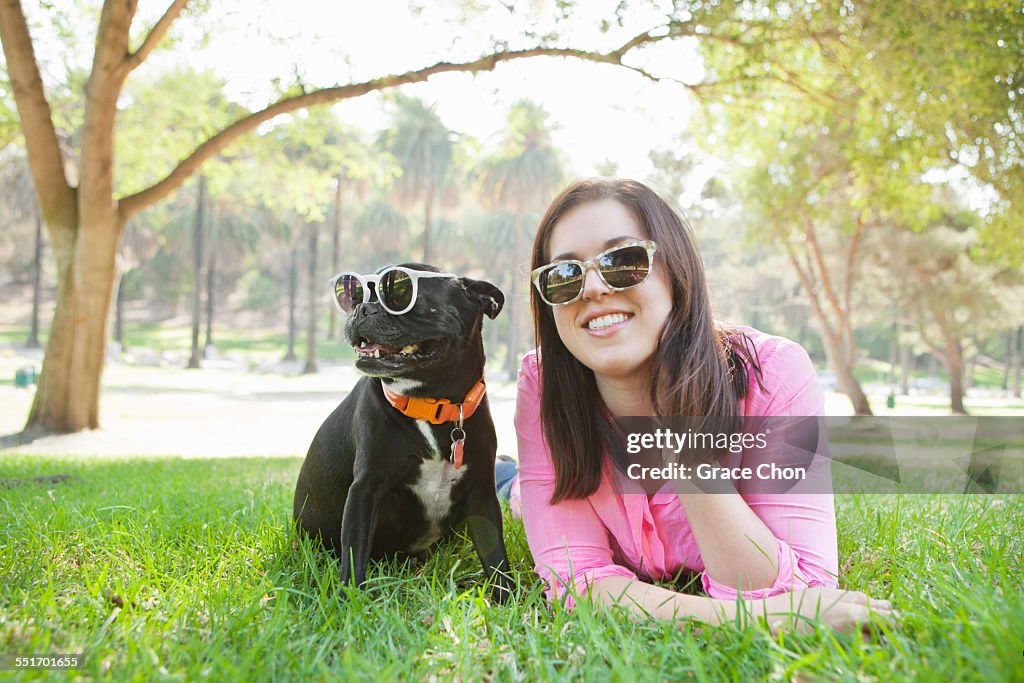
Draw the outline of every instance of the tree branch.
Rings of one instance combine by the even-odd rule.
[[[422,82],[437,74],[455,72],[475,73],[494,70],[499,63],[540,56],[569,57],[594,62],[625,66],[622,61],[625,54],[639,45],[663,39],[668,36],[654,36],[647,32],[633,38],[611,52],[595,52],[569,48],[538,48],[510,51],[499,51],[469,62],[442,62],[417,70],[385,76],[365,82],[326,88],[283,99],[237,121],[202,143],[164,178],[148,188],[123,198],[119,201],[119,212],[126,219],[172,193],[206,161],[243,135],[254,130],[261,124],[278,116],[311,106],[353,98],[372,92],[411,83]]]
[[[809,268],[805,270],[801,265],[792,244],[784,239],[783,244],[800,282],[806,292],[813,311],[817,315],[822,327],[822,334],[834,338],[836,334],[829,321],[820,300]]]
[[[819,272],[824,293],[837,317],[840,324],[845,317],[843,308],[834,290],[828,267],[824,260],[823,252],[818,241],[813,222],[808,217],[805,221],[807,241],[810,246],[810,252],[813,257]]]
[[[847,249],[846,258],[846,268],[843,294],[844,304],[847,311],[852,311],[851,300],[851,294],[855,277],[856,260],[859,253],[859,247],[865,224],[864,217],[865,209],[860,209],[857,214],[855,230]],[[851,323],[846,330],[847,341],[849,348],[853,349],[855,341]]]
[[[149,32],[138,49],[128,54],[126,58],[126,65],[130,72],[142,64],[167,34],[168,30],[188,4],[189,0],[174,0]]]

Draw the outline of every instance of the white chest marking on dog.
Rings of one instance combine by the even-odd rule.
[[[430,454],[434,458],[444,459],[444,455],[440,448],[428,422],[421,420],[415,420],[416,425],[426,441]]]
[[[389,389],[403,396],[407,396],[410,391],[420,388],[422,386],[422,382],[415,380],[403,378],[395,378],[386,383]]]
[[[465,468],[456,469],[440,448],[430,428],[429,424],[423,421],[416,421],[416,425],[424,436],[432,458],[423,461],[420,465],[419,476],[409,487],[424,507],[428,529],[410,551],[418,552],[427,548],[441,538],[444,533],[440,523],[450,514],[451,502],[451,490],[466,472]]]

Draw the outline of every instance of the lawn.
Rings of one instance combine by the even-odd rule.
[[[847,496],[837,499],[843,585],[893,600],[902,617],[898,628],[869,643],[826,631],[772,637],[764,628],[704,628],[628,620],[624,615],[581,607],[573,615],[549,607],[533,574],[521,524],[506,518],[506,538],[521,596],[511,606],[492,606],[479,586],[480,567],[465,539],[454,540],[421,567],[380,566],[371,573],[371,587],[364,593],[338,585],[338,566],[290,532],[291,495],[299,459],[132,459],[0,455],[0,478],[7,480],[45,474],[71,475],[62,483],[9,483],[0,490],[4,542],[0,549],[0,652],[12,654],[82,652],[86,668],[70,674],[117,680],[508,680],[569,679],[596,680],[818,680],[855,679],[1024,680],[1024,591],[1021,584],[1024,499],[1019,496]],[[67,671],[5,673],[8,677],[68,679]]]
[[[287,334],[282,331],[267,329],[252,329],[242,330],[233,328],[222,330],[214,330],[214,344],[218,353],[243,357],[255,362],[283,358],[287,347]],[[126,323],[124,338],[125,349],[130,353],[142,349],[148,349],[155,352],[170,351],[188,352],[191,348],[191,328],[157,323]],[[323,338],[326,325],[321,325],[321,331],[317,341],[317,358],[326,361],[342,361],[355,359],[354,351],[347,343],[340,341],[327,341]],[[19,326],[0,326],[0,341],[21,346],[27,337],[27,329]],[[301,360],[305,357],[305,326],[297,334],[294,351]],[[45,345],[47,336],[45,329],[40,335],[40,342]],[[205,340],[204,331],[200,338],[200,345]]]

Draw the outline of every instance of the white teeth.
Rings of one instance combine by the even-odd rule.
[[[418,345],[414,344],[412,345],[408,345],[404,347],[401,351],[401,355],[409,355],[414,353],[419,349]]]
[[[379,349],[375,349],[370,355],[375,358],[379,358],[380,357],[380,353]]]
[[[627,320],[628,316],[621,313],[615,313],[602,316],[590,320],[587,324],[587,328],[591,330],[599,330],[622,322]]]

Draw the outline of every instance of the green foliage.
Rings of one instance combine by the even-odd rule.
[[[448,543],[419,567],[390,562],[372,568],[366,592],[340,585],[338,564],[291,532],[291,497],[299,462],[298,458],[132,459],[65,458],[6,455],[0,462],[3,479],[62,473],[72,476],[61,484],[24,484],[2,489],[6,513],[0,521],[6,543],[1,546],[0,639],[8,652],[84,652],[89,677],[144,681],[158,676],[218,680],[428,680],[434,677],[467,680],[727,680],[802,679],[917,680],[924,676],[953,680],[1014,680],[1021,672],[1019,634],[1024,628],[1021,553],[1023,504],[1018,496],[843,496],[836,502],[843,586],[890,598],[901,615],[898,627],[867,641],[814,628],[809,634],[770,635],[760,627],[697,628],[692,624],[633,620],[623,614],[582,605],[572,614],[546,603],[532,566],[521,523],[505,516],[506,540],[520,596],[509,606],[493,606],[481,588],[480,565],[465,537]]]
[[[118,191],[126,195],[144,188],[163,177],[182,159],[209,137],[247,113],[242,106],[232,102],[223,94],[225,83],[219,76],[178,65],[150,79],[129,81],[123,95],[116,133],[116,150]],[[205,165],[202,172],[209,177],[226,176],[234,171],[224,166],[215,164]]]
[[[258,270],[249,270],[238,280],[237,289],[241,297],[241,305],[243,309],[270,315],[278,309],[282,296],[281,288],[276,280]]]
[[[851,203],[902,209],[902,222],[924,226],[934,215],[909,216],[903,189],[912,188],[925,171],[960,165],[997,192],[1000,199],[984,210],[990,231],[981,231],[988,255],[1019,266],[1024,256],[1020,240],[997,239],[1021,214],[1019,197],[1024,196],[1024,158],[1020,142],[1024,133],[1020,104],[1024,91],[1024,14],[1015,3],[987,0],[966,5],[950,0],[929,0],[913,3],[851,3],[838,0],[822,3],[757,2],[722,6],[704,18],[714,39],[701,43],[710,78],[698,90],[704,101],[721,105],[729,120],[720,127],[755,131],[765,111],[782,107],[782,120],[797,127],[810,124],[831,139],[843,139],[853,188],[867,181],[876,188],[851,197]],[[919,196],[908,203],[922,209]]]

